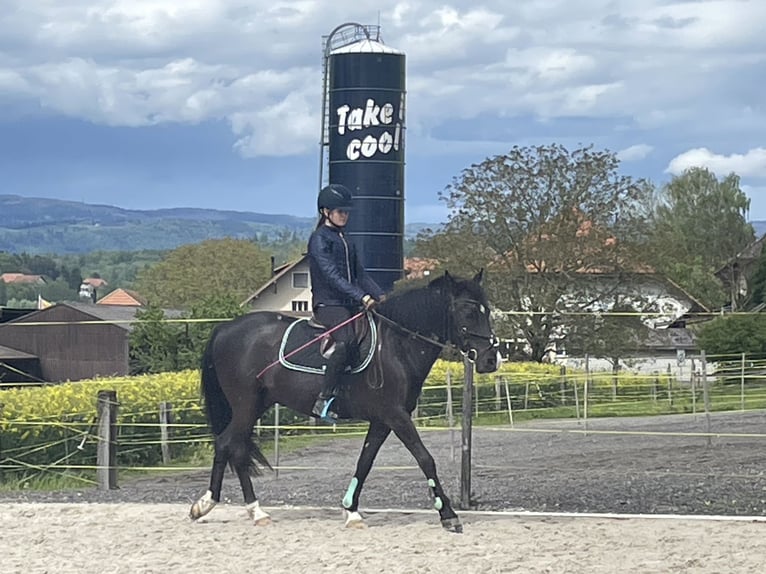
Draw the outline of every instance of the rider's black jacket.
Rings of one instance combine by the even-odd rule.
[[[346,238],[341,230],[332,226],[320,225],[312,234],[309,240],[308,247],[312,293],[312,306],[315,310],[318,305],[338,305],[355,308],[360,306],[362,297],[367,294],[378,300],[383,295],[383,291],[367,273],[358,259],[354,245]]]

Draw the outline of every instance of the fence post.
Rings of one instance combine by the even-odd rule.
[[[741,377],[740,375],[741,383],[741,395],[740,399],[741,407],[741,411],[745,411],[745,371],[746,353],[743,352],[741,358]]]
[[[697,379],[698,375],[696,370],[696,366],[695,359],[691,358],[691,371],[690,378],[692,398],[692,412],[696,417],[696,401],[697,383]]]
[[[576,417],[579,424],[580,418],[580,408],[579,397],[578,382],[576,376],[573,378],[574,396],[575,403]]]
[[[97,461],[97,481],[99,490],[117,489],[117,469],[116,465],[117,445],[117,434],[116,423],[118,402],[116,391],[106,390],[99,390],[97,394],[97,409],[98,419],[97,426],[98,432]]]
[[[703,392],[706,421],[707,445],[709,448],[712,444],[711,433],[710,397],[709,390],[709,385],[706,372],[707,370],[706,355],[704,349],[701,352],[701,362],[702,374]]]
[[[278,478],[279,472],[279,459],[280,455],[279,446],[279,424],[280,404],[275,402],[274,409],[274,453],[275,467],[274,465],[275,478]]]
[[[512,429],[514,425],[513,418],[511,399],[509,389],[509,385],[507,379],[504,379],[505,392],[508,412],[510,425]]]
[[[446,373],[447,397],[446,413],[450,436],[450,459],[453,463],[455,460],[454,431],[454,420],[453,403],[451,377],[451,371],[448,367]]]
[[[672,373],[670,364],[668,364],[667,367],[668,387],[667,389],[669,406],[672,407],[673,404],[672,399]]]
[[[528,409],[529,391],[529,387],[530,383],[528,379],[525,383],[524,407],[525,412]]]
[[[567,401],[566,397],[567,377],[567,370],[565,365],[561,365],[560,370],[560,384],[561,402],[562,406],[565,406]]]
[[[466,357],[464,360],[464,382],[462,412],[461,474],[461,492],[460,509],[468,509],[471,507],[471,464],[472,420],[473,370],[473,365]]]
[[[587,353],[585,356],[585,378],[583,394],[583,418],[585,430],[585,436],[587,436],[588,424],[588,406],[589,384],[590,379],[589,356]]]
[[[161,441],[161,452],[163,465],[168,465],[171,461],[171,456],[169,440],[172,430],[169,426],[172,424],[172,403],[164,401],[160,403],[159,417]]]

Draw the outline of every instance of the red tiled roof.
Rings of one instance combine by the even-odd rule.
[[[31,275],[20,273],[4,273],[0,275],[0,281],[7,283],[23,284],[36,283],[44,283],[45,281],[44,277],[40,275]]]
[[[140,295],[134,291],[120,288],[118,288],[103,297],[96,302],[96,304],[103,305],[110,305],[133,306],[140,307],[145,305],[145,303]]]
[[[430,274],[438,265],[438,259],[409,257],[404,259],[403,265],[405,274],[405,279],[411,279],[422,278]]]
[[[88,277],[88,278],[83,279],[83,283],[89,284],[96,288],[100,288],[100,287],[108,285],[107,281],[101,278]]]

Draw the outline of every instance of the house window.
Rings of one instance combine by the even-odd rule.
[[[297,312],[308,312],[308,301],[304,300],[293,300],[292,303],[292,311]]]
[[[309,284],[309,276],[308,272],[296,272],[292,274],[292,284],[293,288],[300,288],[298,289],[308,288]]]

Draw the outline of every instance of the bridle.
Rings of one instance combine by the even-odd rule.
[[[405,333],[413,338],[420,340],[443,349],[454,348],[471,363],[475,362],[480,353],[476,348],[470,345],[470,339],[479,339],[488,342],[488,346],[483,352],[499,346],[499,340],[494,333],[484,335],[468,329],[465,325],[456,328],[453,324],[456,308],[456,303],[464,303],[476,305],[479,309],[484,306],[480,301],[469,299],[456,300],[454,297],[450,297],[449,313],[446,318],[446,340],[443,341],[436,337],[428,336],[412,330],[385,316],[374,309],[371,312],[385,322],[399,331]],[[453,334],[457,334],[458,342],[453,341]]]
[[[462,340],[460,345],[455,345],[460,353],[471,362],[475,362],[479,355],[479,351],[474,347],[470,345],[470,339],[479,339],[483,341],[487,341],[488,345],[483,351],[484,352],[499,346],[499,340],[495,334],[491,332],[489,336],[469,330],[465,325],[457,327],[456,331]],[[458,300],[451,296],[450,309],[448,316],[447,332],[450,333],[450,321],[454,320],[457,303],[475,305],[483,315],[481,309],[485,306],[482,302],[472,299],[462,299]]]

